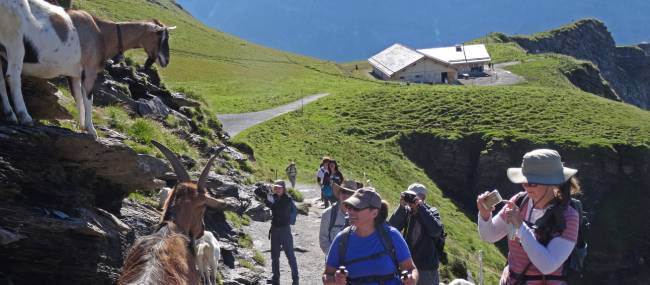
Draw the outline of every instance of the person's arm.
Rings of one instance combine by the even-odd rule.
[[[544,274],[550,274],[559,268],[570,255],[574,247],[576,242],[559,237],[553,238],[546,247],[541,244],[535,239],[534,231],[523,223],[519,229],[520,241],[531,262]]]
[[[276,199],[271,193],[267,193],[267,195],[264,200],[265,205],[269,208],[272,209],[273,209],[274,204]]]
[[[493,243],[498,241],[504,238],[507,234],[506,222],[502,218],[501,212],[494,217],[490,216],[488,220],[484,220],[480,213],[478,216],[478,229],[480,238],[485,241]]]
[[[406,219],[408,214],[404,206],[400,205],[391,216],[389,219],[389,224],[394,227],[398,230],[400,231],[404,228],[406,221]]]
[[[422,225],[427,235],[433,238],[438,238],[442,233],[443,226],[437,213],[437,209],[433,208],[428,209],[422,201],[416,206],[418,207],[417,214],[418,219],[420,219]]]
[[[522,246],[533,264],[544,274],[548,274],[558,269],[570,255],[575,245],[579,229],[579,220],[577,212],[573,211],[565,216],[566,227],[561,235],[552,239],[547,246],[542,245],[536,240],[534,231],[524,223],[522,221],[517,233],[519,235]]]
[[[319,235],[319,244],[321,249],[326,256],[328,252],[331,244],[331,243],[329,239],[329,226],[331,218],[331,211],[334,210],[333,207],[329,207],[322,213],[321,220]]]

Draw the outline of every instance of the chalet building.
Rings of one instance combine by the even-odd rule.
[[[420,83],[447,83],[456,81],[458,78],[458,74],[474,74],[483,72],[483,66],[492,60],[483,44],[471,45],[460,45],[449,47],[422,49],[415,50],[397,43],[368,59],[369,63],[373,66],[373,72],[376,77],[386,80],[402,81]]]

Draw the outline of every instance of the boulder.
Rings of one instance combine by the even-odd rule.
[[[64,96],[54,85],[43,79],[27,76],[23,76],[22,81],[22,91],[26,106],[34,120],[73,119],[72,115],[63,107],[61,106],[60,102],[65,100]]]
[[[122,199],[129,193],[138,189],[145,190],[156,188],[153,169],[141,167],[146,164],[138,163],[139,157],[132,149],[116,140],[106,139],[94,140],[90,135],[77,133],[62,128],[41,126],[32,127],[0,126],[0,182],[1,196],[10,196],[27,199],[32,203],[47,207],[67,209],[81,207],[100,207],[115,213],[119,212]]]

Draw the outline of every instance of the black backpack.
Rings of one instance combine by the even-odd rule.
[[[448,262],[448,258],[447,254],[444,250],[447,236],[444,226],[441,221],[442,227],[442,231],[440,237],[436,239],[434,243],[435,243],[436,252],[438,256],[439,262],[443,264],[447,264]],[[435,217],[439,220],[441,220],[440,215],[436,208],[433,208],[432,211],[433,212]]]
[[[591,225],[585,212],[581,201],[575,198],[571,198],[570,205],[572,207],[578,212],[579,220],[579,229],[576,244],[569,257],[563,264],[563,276],[567,277],[568,280],[579,280],[583,278],[584,264],[584,260],[587,254],[587,249],[588,245],[586,240],[586,236]],[[516,204],[521,209],[524,204],[528,202],[529,196],[525,193],[516,199]]]
[[[357,258],[350,260],[346,260],[346,254],[349,240],[351,232],[351,225],[342,230],[342,234],[341,239],[338,246],[339,260],[339,266],[345,266],[349,264],[357,263],[362,261],[379,258],[384,255],[389,255],[391,258],[395,266],[395,274],[399,274],[399,265],[396,254],[392,239],[390,238],[388,230],[387,231],[382,224],[381,229],[376,229],[379,234],[380,240],[385,250],[382,252],[376,253],[368,256]]]

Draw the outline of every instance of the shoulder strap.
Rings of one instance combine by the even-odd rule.
[[[395,248],[394,247],[392,239],[389,232],[391,228],[385,229],[385,224],[382,224],[380,229],[377,229],[379,232],[380,239],[383,245],[385,250],[390,256],[393,261],[394,264],[396,269],[396,272],[399,272],[399,263],[397,259],[396,252]]]
[[[332,239],[331,235],[331,231],[335,223],[339,209],[339,203],[336,203],[332,206],[330,214],[330,219],[328,229],[328,238],[330,242]]]
[[[338,248],[339,252],[339,266],[343,266],[367,260],[374,259],[378,258],[384,255],[389,255],[393,261],[395,268],[395,273],[399,273],[399,265],[397,260],[396,253],[392,240],[389,235],[389,233],[382,225],[382,229],[377,229],[381,242],[384,248],[384,251],[372,254],[368,256],[357,258],[350,260],[346,260],[346,254],[348,243],[351,233],[351,227],[347,227],[342,231],[343,233],[339,242]]]
[[[346,228],[342,230],[342,235],[338,245],[339,261],[339,266],[341,266],[345,265],[346,254],[347,250],[347,245],[350,237],[351,227],[346,227]]]

